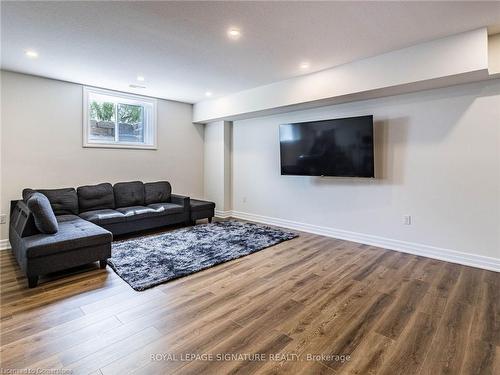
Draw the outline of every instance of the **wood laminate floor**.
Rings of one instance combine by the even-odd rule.
[[[71,369],[75,374],[226,374],[230,373],[257,374],[500,374],[500,274],[311,234],[301,233],[300,237],[244,257],[143,292],[135,292],[110,269],[99,270],[97,265],[89,266],[87,271],[43,281],[36,289],[29,289],[10,251],[1,251],[1,368]]]

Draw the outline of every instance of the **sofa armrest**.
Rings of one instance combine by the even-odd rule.
[[[183,206],[185,211],[189,211],[190,209],[190,197],[180,195],[172,194],[171,195],[170,202],[176,204],[182,205]]]
[[[22,201],[22,199],[20,200],[11,200],[10,205],[10,215],[14,214],[17,204],[20,201]]]
[[[21,200],[18,200],[14,208],[10,217],[10,221],[9,225],[10,229],[15,230],[18,234],[20,238],[25,237],[40,233],[35,224],[33,216],[31,212],[25,202]]]

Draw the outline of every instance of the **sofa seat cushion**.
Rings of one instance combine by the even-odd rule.
[[[115,202],[116,207],[120,207],[143,206],[145,201],[144,198],[144,184],[138,180],[134,182],[123,182],[117,183],[113,186]]]
[[[81,186],[77,188],[77,192],[79,205],[79,209],[80,213],[90,211],[109,209],[114,209],[115,207],[114,193],[112,185],[109,183],[100,183],[102,184],[93,185]]]
[[[158,216],[162,215],[165,213],[158,212],[152,208],[148,207],[140,206],[132,206],[130,207],[117,208],[116,210],[123,214],[129,221],[139,219]]]
[[[122,222],[126,221],[126,216],[122,213],[118,211],[111,209],[102,209],[100,210],[95,210],[84,212],[79,215],[82,219],[87,220],[98,225],[102,225],[115,223]]]
[[[64,215],[63,220],[58,220],[59,226],[58,232],[54,234],[37,234],[23,238],[22,245],[26,253],[26,258],[33,258],[46,256],[73,250],[84,247],[101,245],[112,242],[112,233],[88,221],[82,219],[75,215]]]
[[[148,207],[153,209],[157,212],[161,213],[170,214],[182,213],[184,209],[182,205],[175,204],[171,203],[152,203],[154,204],[149,204]]]
[[[192,212],[199,211],[214,209],[215,209],[215,203],[213,202],[205,201],[201,200],[191,199],[190,202],[190,208]]]
[[[69,214],[64,214],[66,215],[62,215],[56,216],[57,222],[60,223],[68,221],[72,221],[79,218],[77,215]]]

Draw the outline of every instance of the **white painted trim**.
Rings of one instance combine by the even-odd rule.
[[[228,218],[232,216],[232,211],[227,211],[215,210],[215,216],[219,218]]]
[[[309,224],[254,214],[235,211],[231,211],[231,217],[241,219],[302,231],[321,235],[345,240],[379,247],[411,254],[479,268],[493,271],[500,272],[500,259],[460,252],[453,250],[416,243],[381,237],[373,235],[354,232]]]
[[[3,250],[7,250],[11,248],[10,243],[8,239],[3,239],[5,240],[0,240],[0,251]]]

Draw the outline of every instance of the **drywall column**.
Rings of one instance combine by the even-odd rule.
[[[488,36],[488,56],[489,60],[488,67],[490,75],[496,77],[500,76],[500,33],[493,35]]]
[[[231,143],[232,123],[227,121],[217,121],[205,125],[204,160],[204,185],[205,199],[216,202],[216,216],[223,217],[227,217],[231,208]]]

